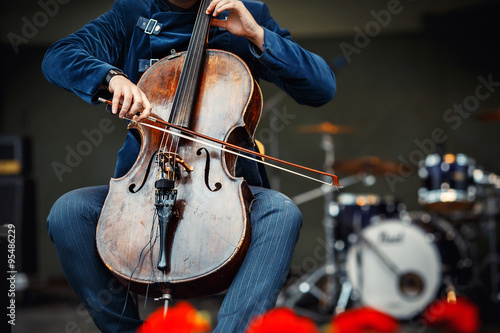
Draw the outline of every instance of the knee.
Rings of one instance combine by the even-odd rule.
[[[46,223],[49,235],[53,242],[59,235],[68,233],[73,226],[80,226],[81,219],[87,222],[97,223],[98,216],[107,192],[107,187],[96,187],[92,188],[87,188],[77,189],[67,193],[58,198],[52,207],[47,218]]]
[[[76,205],[73,204],[79,197],[78,190],[74,190],[63,195],[55,201],[51,209],[46,220],[46,224],[49,235],[53,243],[55,236],[65,229],[65,224],[69,222],[76,212]]]
[[[274,191],[267,191],[264,193],[260,193],[256,196],[257,204],[257,208],[262,217],[273,216],[270,220],[279,225],[283,232],[293,237],[298,237],[302,226],[303,220],[302,213],[294,202],[284,194]]]
[[[291,234],[298,234],[301,229],[303,221],[303,217],[301,212],[295,203],[291,199],[284,195],[280,193],[281,198],[280,199],[280,203],[277,208],[284,217],[281,222],[284,223],[289,230]]]
[[[283,222],[286,223],[286,227],[287,227],[290,233],[298,238],[303,222],[303,217],[301,212],[295,203],[289,198],[284,196],[283,205],[286,207],[283,207],[284,212],[286,212],[286,217]]]

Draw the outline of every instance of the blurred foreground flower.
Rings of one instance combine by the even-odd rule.
[[[189,303],[184,301],[181,301],[168,309],[166,317],[164,319],[164,312],[162,307],[153,312],[137,330],[138,333],[174,332],[177,333],[196,333],[209,332],[211,328],[210,322]]]
[[[291,309],[285,308],[277,308],[253,319],[247,328],[246,333],[320,333],[315,323],[311,319],[296,315]]]
[[[399,331],[399,324],[393,317],[374,309],[363,307],[361,308],[349,310],[334,317],[327,333],[364,333],[368,332],[373,333],[391,333]]]
[[[447,332],[460,333],[474,333],[479,332],[480,327],[479,310],[476,305],[463,297],[459,297],[455,302],[448,302],[445,300],[439,300],[434,302],[426,309],[422,315],[423,323],[431,327],[443,327]]]

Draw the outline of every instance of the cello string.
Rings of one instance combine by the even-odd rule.
[[[202,0],[198,10],[196,19],[194,24],[192,36],[189,44],[184,64],[174,100],[172,111],[176,114],[169,116],[175,118],[175,124],[188,127],[196,89],[199,79],[202,64],[202,60],[205,47],[205,41],[208,35],[210,19],[209,15],[204,14],[211,0]],[[170,149],[168,149],[178,155],[180,141],[179,136],[175,136],[171,141]],[[174,170],[177,168],[177,161],[173,156]],[[175,149],[172,148],[175,144]]]
[[[265,161],[257,159],[253,157],[222,147],[220,147],[205,140],[201,140],[179,133],[175,133],[170,130],[161,128],[156,126],[145,123],[141,123],[142,125],[168,133],[203,145],[211,147],[215,149],[219,150],[259,163],[293,174],[310,180],[338,188],[342,188],[342,186],[338,186],[310,176],[306,175],[300,173]]]
[[[173,123],[178,124],[185,124],[182,118],[184,119],[188,102],[187,98],[188,94],[186,92],[190,81],[192,81],[192,66],[193,50],[192,52],[193,45],[193,41],[191,39],[187,52],[176,91],[170,117]],[[170,148],[167,150],[177,155],[179,148],[179,138],[176,136],[170,140]],[[196,31],[199,20],[197,17],[193,30]],[[173,166],[175,175],[176,162],[174,157]],[[164,129],[168,129],[166,125]]]
[[[181,119],[185,112],[187,103],[186,85],[191,81],[189,78],[192,71],[192,65],[191,67],[192,59],[192,52],[193,44],[191,40],[188,46],[183,66],[174,97],[174,99],[169,118],[172,123],[179,124],[183,123]],[[178,153],[179,143],[178,137],[174,136],[170,141],[169,147],[170,148],[166,149],[166,145],[168,144],[168,138],[165,144],[165,151],[172,152],[176,155]],[[192,31],[196,31],[196,27],[199,20],[197,18]],[[172,166],[175,170],[176,166],[175,158]],[[167,127],[165,125],[165,130]]]
[[[184,65],[181,74],[176,93],[178,96],[177,101],[174,101],[174,108],[180,112],[175,114],[176,123],[186,126],[189,119],[186,119],[188,110],[189,103],[192,99],[194,91],[194,85],[196,82],[195,78],[197,70],[195,69],[199,68],[199,59],[198,55],[201,53],[203,44],[200,41],[201,36],[200,26],[202,26],[203,20],[202,10],[206,3],[204,0],[199,9],[193,28],[192,36],[187,50]]]

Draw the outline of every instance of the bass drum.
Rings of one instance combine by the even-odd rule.
[[[346,269],[354,290],[360,298],[361,304],[378,309],[399,319],[409,319],[421,313],[429,303],[435,300],[445,283],[462,286],[468,282],[471,276],[471,261],[467,254],[467,247],[465,242],[452,225],[443,219],[434,217],[427,213],[419,212],[412,212],[398,219],[386,220],[366,228],[360,233],[357,243],[350,248],[347,256]]]

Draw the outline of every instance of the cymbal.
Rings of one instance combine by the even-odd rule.
[[[380,175],[386,173],[398,173],[399,164],[395,162],[380,159],[380,157],[372,156],[365,157],[347,160],[340,160],[335,163],[333,168],[336,173],[353,174],[364,173],[372,175]]]
[[[484,112],[483,113],[476,116],[475,119],[483,121],[493,122],[494,121],[500,121],[500,107],[499,109],[495,109]]]
[[[334,134],[351,133],[356,131],[356,128],[349,126],[343,126],[335,125],[329,122],[322,122],[324,123],[313,125],[307,125],[299,126],[295,128],[297,132],[304,134],[314,133],[327,134]]]

